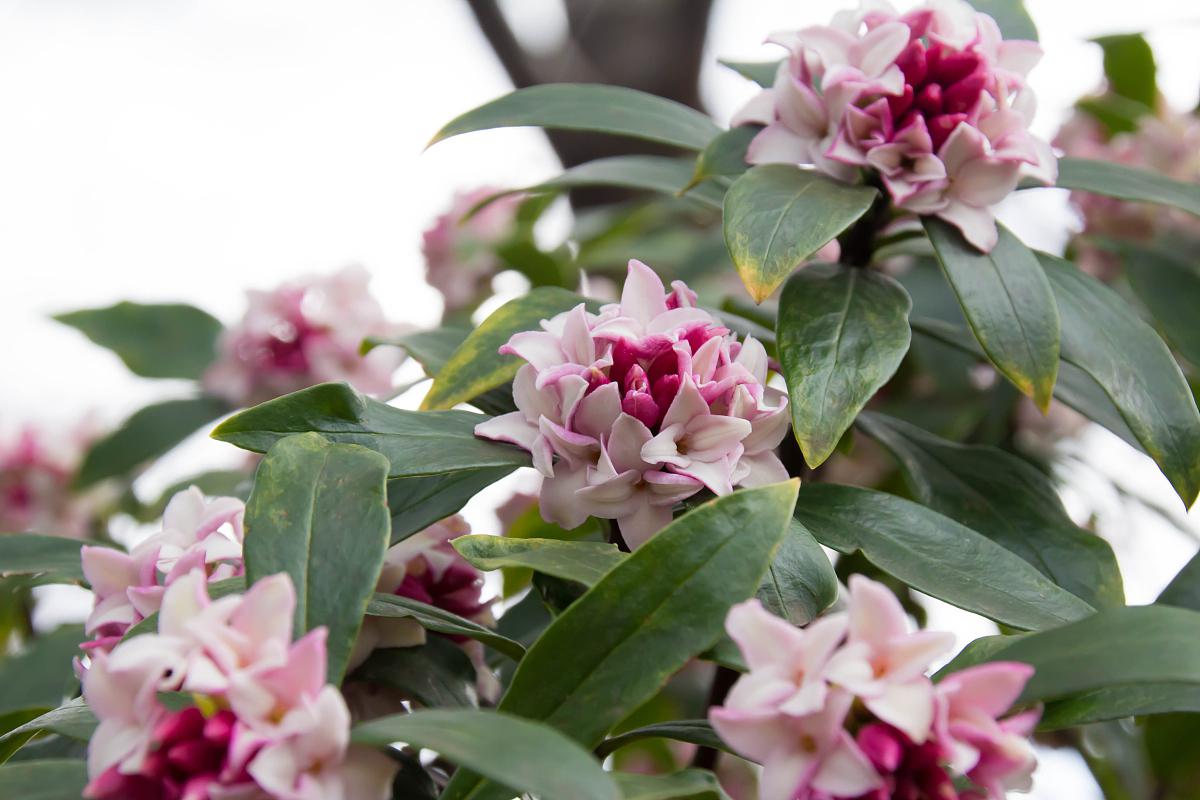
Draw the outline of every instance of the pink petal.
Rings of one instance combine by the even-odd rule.
[[[886,647],[890,639],[908,633],[908,621],[905,612],[893,593],[882,584],[859,575],[852,575],[849,581],[850,598],[849,603],[851,640],[864,641],[874,648],[881,649]]]
[[[748,163],[755,164],[783,163],[788,164],[808,164],[811,160],[810,154],[815,141],[799,137],[780,122],[769,125],[756,135],[748,147],[746,159]]]
[[[621,533],[627,545],[632,549],[638,548],[672,521],[672,511],[670,506],[651,505],[644,493],[635,496],[631,501],[627,511],[617,518]]]
[[[906,683],[885,683],[881,693],[872,697],[864,698],[864,703],[875,715],[904,732],[913,742],[922,743],[928,738],[935,712],[934,688],[928,678],[923,677]]]
[[[622,313],[632,318],[644,326],[657,316],[667,311],[664,286],[658,275],[651,268],[634,258],[628,265],[628,273],[622,293],[621,302]]]
[[[982,252],[990,252],[998,240],[998,232],[994,216],[989,209],[976,207],[952,200],[945,208],[937,212],[936,216],[944,220],[960,230],[966,240]]]

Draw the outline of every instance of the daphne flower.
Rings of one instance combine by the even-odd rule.
[[[72,483],[92,435],[85,431],[77,431],[64,435],[52,436],[31,426],[23,429],[12,440],[0,442],[0,531],[7,533],[33,532],[81,539],[88,536],[102,498],[94,490],[81,494],[72,489]]]
[[[751,338],[739,343],[710,313],[695,306],[696,295],[679,281],[667,292],[658,276],[642,262],[632,261],[620,302],[604,306],[594,315],[582,305],[543,322],[540,330],[517,333],[500,351],[523,359],[512,390],[518,410],[485,422],[475,429],[478,436],[516,444],[531,452],[533,464],[544,477],[539,504],[545,519],[570,529],[583,523],[590,515],[617,520],[627,543],[635,548],[671,520],[671,506],[706,487],[718,494],[727,494],[737,485],[755,485],[787,477],[774,451],[787,431],[786,394],[766,386],[767,360],[761,345]]]
[[[970,243],[987,252],[997,243],[997,233],[991,208],[1013,190],[1023,175],[1051,184],[1057,175],[1053,151],[1028,131],[1035,105],[1025,77],[1041,55],[1035,42],[1003,41],[995,21],[958,0],[931,0],[926,6],[902,15],[883,2],[866,3],[859,11],[838,13],[832,24],[772,35],[769,40],[788,49],[791,56],[781,64],[773,87],[760,93],[735,117],[734,124],[750,122],[766,125],[750,144],[748,162],[810,165],[840,180],[854,180],[860,168],[874,173],[898,207],[918,214],[938,216],[959,228]]]
[[[450,208],[436,219],[433,225],[423,233],[422,251],[426,262],[426,280],[443,295],[445,314],[453,314],[472,308],[489,288],[491,279],[506,267],[494,249],[513,234],[520,197],[511,195],[499,198],[468,219],[464,219],[473,208],[498,190],[484,187],[467,193],[456,194]]]
[[[404,356],[397,348],[379,347],[362,356],[359,349],[364,338],[393,335],[401,329],[385,318],[382,308],[368,291],[369,275],[361,267],[348,267],[334,274],[283,284],[272,291],[248,291],[249,307],[241,322],[222,335],[219,358],[202,378],[206,390],[240,406],[255,404],[326,381],[344,381],[369,394],[381,394],[392,390],[392,376]]]

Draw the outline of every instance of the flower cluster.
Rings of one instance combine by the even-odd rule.
[[[464,219],[470,210],[499,190],[485,187],[455,195],[450,209],[438,217],[432,226],[423,233],[422,251],[426,262],[426,280],[443,295],[445,314],[450,315],[472,308],[489,289],[491,279],[505,268],[494,249],[513,233],[520,197],[513,195],[499,198],[468,219]]]
[[[219,358],[202,378],[206,390],[239,406],[251,405],[325,381],[347,381],[365,393],[382,394],[392,389],[392,376],[404,356],[398,348],[379,347],[364,355],[359,350],[364,338],[387,336],[399,332],[399,328],[386,320],[382,308],[368,290],[369,275],[360,267],[349,267],[333,274],[284,284],[272,291],[248,291],[249,307],[240,323],[223,334]]]
[[[727,630],[737,643],[750,670],[733,687],[724,705],[709,712],[717,733],[740,754],[763,765],[759,791],[763,800],[885,800],[889,798],[937,798],[941,800],[1003,800],[1008,789],[1028,788],[1035,760],[1028,738],[1040,714],[1036,710],[1003,718],[1033,672],[1021,663],[997,662],[958,671],[935,685],[925,674],[932,660],[949,649],[954,637],[940,632],[910,631],[901,605],[885,587],[861,576],[852,576],[848,611],[823,617],[801,631],[765,611],[755,599],[734,607],[727,618]],[[957,789],[953,776],[965,776],[969,788]]]
[[[667,294],[659,277],[643,263],[632,260],[620,302],[602,307],[599,314],[589,313],[583,304],[542,323],[542,330],[516,333],[500,351],[524,359],[512,388],[518,410],[482,423],[475,429],[478,436],[514,443],[530,451],[536,468],[544,475],[539,504],[544,518],[570,529],[592,516],[618,520],[626,542],[635,548],[672,520],[672,505],[706,488],[719,495],[729,494],[735,485],[758,485],[788,478],[774,450],[788,430],[786,395],[765,385],[769,363],[763,345],[750,337],[739,343],[709,312],[695,306],[696,295],[678,281]]]
[[[1200,116],[1169,111],[1143,118],[1135,131],[1109,137],[1101,124],[1085,112],[1077,111],[1061,128],[1053,143],[1068,156],[1106,161],[1154,171],[1185,183],[1200,183]],[[1200,240],[1200,224],[1195,216],[1181,211],[1121,200],[1091,193],[1075,191],[1070,195],[1083,220],[1083,237],[1075,241],[1076,261],[1082,269],[1103,279],[1113,278],[1119,264],[1118,258],[1091,239],[1146,242],[1165,234]]]
[[[1058,170],[1050,146],[1028,132],[1036,102],[1024,79],[1042,53],[1034,41],[1003,41],[996,21],[960,0],[932,0],[925,6],[901,15],[884,2],[865,3],[858,11],[839,12],[831,24],[775,34],[768,40],[789,49],[772,87],[759,94],[735,117],[734,124],[759,123],[767,126],[754,138],[746,156],[749,163],[809,164],[840,180],[853,180],[861,167],[875,173],[897,207],[917,214],[937,216],[958,227],[973,245],[988,252],[998,239],[991,207],[1013,191],[1022,175],[1053,184]]]
[[[177,580],[199,569],[210,582],[243,575],[242,557],[244,502],[232,497],[206,498],[197,488],[191,487],[172,497],[163,514],[162,529],[141,542],[128,553],[110,547],[84,546],[81,553],[83,571],[95,595],[95,604],[84,629],[94,639],[83,646],[90,651],[109,649],[121,639],[131,626],[159,610],[166,590]]]
[[[50,437],[35,428],[27,427],[19,432],[10,442],[0,442],[0,531],[12,533],[31,532],[77,538],[88,537],[100,498],[93,491],[81,496],[72,489],[72,483],[89,436],[80,434],[63,437]]]
[[[247,593],[210,600],[203,571],[195,570],[177,579],[162,596],[158,630],[118,644],[111,652],[97,651],[83,681],[84,697],[100,722],[88,749],[89,782],[84,797],[105,800],[136,798],[182,798],[188,800],[227,798],[280,798],[286,800],[375,800],[389,796],[392,767],[384,755],[349,747],[350,715],[337,688],[326,684],[325,628],[316,628],[294,643],[290,640],[296,595],[286,573],[258,580]],[[161,693],[189,693],[192,702],[182,709],[165,706]]]

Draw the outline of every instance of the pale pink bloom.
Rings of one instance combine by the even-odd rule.
[[[840,180],[853,181],[862,169],[875,173],[898,207],[918,214],[939,216],[959,228],[971,243],[985,251],[995,245],[997,233],[991,208],[1012,191],[1022,175],[1052,184],[1056,176],[1056,163],[1051,148],[1028,131],[1036,103],[1024,79],[1041,55],[1035,42],[1003,41],[995,21],[959,0],[932,0],[925,6],[902,15],[883,2],[865,3],[858,11],[836,14],[832,24],[772,35],[768,40],[786,47],[791,55],[781,64],[773,87],[758,94],[734,117],[734,124],[758,123],[766,126],[749,145],[748,162],[810,165]]]
[[[492,278],[507,267],[494,250],[515,232],[516,214],[521,201],[521,196],[511,195],[497,199],[469,218],[464,218],[476,205],[497,192],[494,188],[484,187],[468,192],[456,194],[450,208],[436,219],[432,226],[423,233],[422,251],[426,262],[426,280],[443,295],[445,313],[453,314],[470,308],[479,302],[488,290]]]
[[[111,652],[97,651],[83,679],[83,695],[101,723],[89,746],[89,798],[180,797],[189,800],[272,797],[293,800],[369,800],[386,797],[391,766],[371,759],[347,761],[349,716],[338,690],[325,684],[325,630],[319,627],[294,643],[290,642],[295,596],[290,579],[283,574],[261,579],[244,594],[209,600],[205,573],[198,569],[176,580],[162,596],[158,630],[120,643]],[[195,698],[196,706],[173,712],[162,705],[158,692],[184,692]]]
[[[82,430],[52,436],[47,432],[28,425],[8,441],[0,441],[0,533],[19,533],[30,532],[81,539],[88,537],[104,497],[95,490],[79,493],[71,485],[86,450],[94,436],[90,432]]]
[[[571,529],[592,516],[617,519],[627,543],[635,548],[670,521],[672,505],[707,487],[717,494],[727,494],[737,485],[754,485],[787,478],[774,451],[788,429],[786,394],[765,386],[768,364],[763,346],[751,338],[739,343],[710,313],[695,306],[696,295],[679,281],[667,292],[658,276],[643,263],[632,260],[620,302],[602,307],[596,315],[581,305],[542,323],[541,330],[518,333],[500,350],[525,360],[514,381],[513,392],[518,411],[489,420],[475,429],[478,436],[512,443],[531,451],[534,466],[544,476],[539,505],[545,519]]]
[[[195,486],[174,495],[164,511],[161,530],[141,542],[128,553],[113,548],[85,546],[81,550],[82,569],[95,595],[95,604],[84,629],[96,639],[84,648],[109,647],[121,638],[130,627],[158,610],[166,586],[195,569],[202,569],[210,582],[243,575],[242,557],[244,502],[234,497],[205,497]]]
[[[271,291],[248,291],[249,307],[242,320],[222,335],[218,360],[206,371],[202,382],[207,391],[240,406],[258,403],[326,381],[346,381],[367,394],[385,394],[393,388],[392,376],[404,356],[398,348],[381,346],[362,356],[359,348],[366,337],[384,337],[401,332],[402,327],[387,321],[382,308],[368,290],[370,275],[360,267],[348,267],[328,276],[314,276],[282,285]]]

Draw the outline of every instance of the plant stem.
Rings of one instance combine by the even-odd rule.
[[[714,674],[707,703],[708,708],[723,704],[728,693],[739,676],[738,672],[730,668],[718,665]],[[696,752],[692,761],[692,767],[711,770],[715,767],[719,751],[713,748],[701,747]]]
[[[869,265],[875,249],[876,239],[879,233],[886,225],[890,218],[891,205],[887,193],[881,189],[871,208],[839,238],[841,249],[840,262],[863,269]]]

